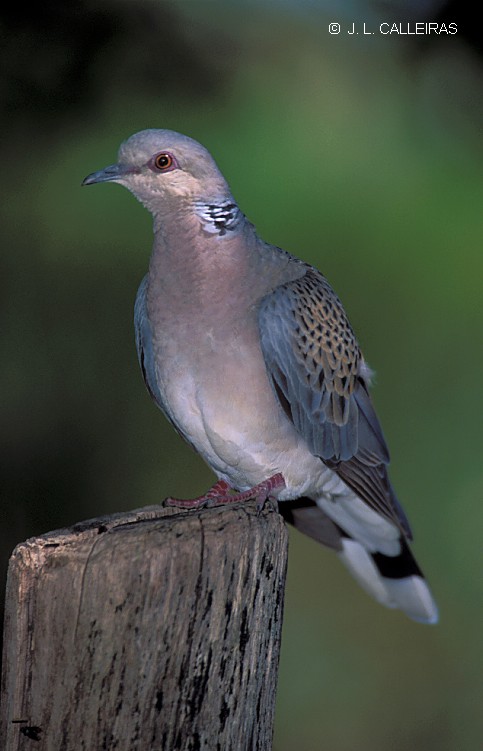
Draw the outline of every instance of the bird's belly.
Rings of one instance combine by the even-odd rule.
[[[245,490],[281,471],[287,487],[278,494],[281,500],[326,490],[330,492],[331,484],[339,484],[338,478],[309,449],[281,408],[269,381],[261,350],[255,357],[252,348],[249,357],[244,357],[244,346],[239,346],[236,351],[228,352],[226,357],[182,365],[174,360],[157,374],[165,383],[166,412],[179,431],[193,446],[209,465],[218,477],[224,479],[237,489]],[[178,375],[168,372],[174,366]]]

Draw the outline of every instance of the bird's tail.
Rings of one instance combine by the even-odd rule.
[[[400,553],[392,557],[378,552],[374,553],[367,550],[362,543],[342,533],[341,538],[342,548],[339,552],[339,556],[361,586],[379,602],[389,608],[398,608],[405,612],[412,620],[433,625],[438,621],[438,610],[428,585],[405,539],[400,539]]]
[[[362,502],[353,501],[346,506],[352,511],[356,510],[359,502],[361,514],[374,524],[366,526],[358,519],[346,514],[335,521],[333,517],[335,512],[333,504],[324,503],[324,508],[320,508],[321,500],[316,503],[308,498],[301,498],[295,501],[284,501],[279,504],[279,509],[285,519],[302,532],[334,550],[362,587],[380,603],[390,608],[399,608],[415,621],[432,624],[438,621],[438,610],[428,585],[405,539],[394,525],[382,518],[375,524],[375,514],[363,506]],[[350,534],[345,530],[350,527]],[[386,551],[380,552],[379,547]]]

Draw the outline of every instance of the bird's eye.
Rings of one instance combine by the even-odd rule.
[[[161,152],[153,157],[153,164],[156,170],[162,172],[166,172],[173,169],[177,166],[175,160],[173,156],[167,152]]]

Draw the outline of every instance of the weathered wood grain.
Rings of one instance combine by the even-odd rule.
[[[2,750],[65,751],[130,750],[197,751],[271,749],[287,555],[287,533],[282,519],[268,503],[260,516],[252,503],[190,512],[153,506],[133,512],[100,518],[32,539],[17,546],[10,561],[6,607],[4,661],[2,680]]]

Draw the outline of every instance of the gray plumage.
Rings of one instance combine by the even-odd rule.
[[[176,429],[208,463],[218,478],[240,493],[281,474],[285,484],[274,491],[282,514],[303,532],[336,550],[363,587],[385,605],[402,609],[411,617],[422,622],[436,622],[437,610],[429,590],[407,544],[411,537],[409,524],[391,486],[387,471],[389,453],[368,392],[370,373],[340,301],[321,272],[285,252],[262,241],[238,207],[211,155],[196,141],[168,130],[146,130],[132,136],[120,148],[118,163],[85,178],[84,184],[115,180],[125,186],[153,213],[154,241],[149,270],[139,289],[135,305],[135,328],[138,357],[148,391]]]

